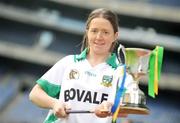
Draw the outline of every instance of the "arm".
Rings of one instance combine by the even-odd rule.
[[[45,108],[52,109],[54,104],[55,104],[55,101],[58,100],[47,95],[41,87],[37,84],[36,84],[31,91],[29,95],[29,98],[33,103],[42,108]]]
[[[57,117],[63,118],[67,116],[66,112],[64,111],[69,108],[67,106],[65,103],[64,103],[60,101],[59,100],[49,96],[50,95],[45,94],[47,93],[45,92],[44,91],[38,84],[36,84],[31,91],[29,95],[29,98],[33,103],[42,108],[52,109],[54,113]]]

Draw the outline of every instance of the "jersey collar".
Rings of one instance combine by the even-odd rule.
[[[116,55],[117,54],[113,53],[107,58],[106,63],[110,65],[111,67],[116,69],[118,66],[117,57],[116,59]],[[80,61],[86,59],[88,49],[87,51],[87,48],[85,49],[80,53],[82,54],[76,55],[74,56],[74,60],[75,62]]]

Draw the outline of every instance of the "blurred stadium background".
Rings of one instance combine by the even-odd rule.
[[[130,115],[126,118],[118,119],[118,123],[123,123],[127,122],[136,123],[179,123],[180,119],[180,71],[179,67],[180,65],[180,0],[98,0],[18,0],[1,0],[0,3],[0,123],[42,123],[47,113],[47,110],[36,107],[28,100],[28,95],[36,80],[54,64],[59,59],[68,54],[80,53],[80,46],[87,16],[92,9],[102,7],[110,8],[117,13],[119,17],[120,33],[119,41],[126,47],[138,47],[152,49],[157,45],[162,45],[165,49],[161,80],[159,84],[160,88],[159,93],[155,100],[147,96],[147,104],[150,109],[150,115]],[[147,81],[142,81],[140,84],[140,88],[147,94]]]

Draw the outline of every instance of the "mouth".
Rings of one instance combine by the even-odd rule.
[[[93,43],[97,46],[102,46],[106,44],[103,42],[95,42]]]

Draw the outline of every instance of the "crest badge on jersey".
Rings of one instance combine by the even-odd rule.
[[[69,74],[69,79],[79,79],[79,73],[76,69],[72,69]]]
[[[105,75],[103,75],[101,85],[106,86],[104,87],[108,87],[112,86],[112,84],[113,76]]]

